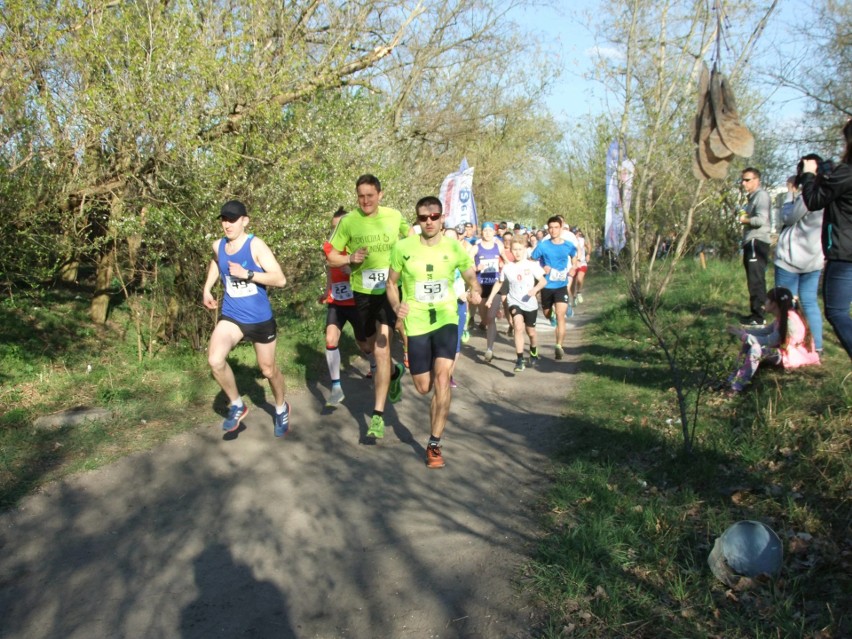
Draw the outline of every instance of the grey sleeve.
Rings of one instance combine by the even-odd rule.
[[[771,199],[769,195],[766,191],[761,191],[756,194],[752,215],[749,220],[750,224],[753,228],[769,227],[770,223]]]
[[[804,203],[803,199],[800,194],[793,202],[786,203],[782,206],[780,215],[782,224],[785,226],[790,226],[796,223],[804,217],[809,212]]]

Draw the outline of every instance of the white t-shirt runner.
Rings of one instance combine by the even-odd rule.
[[[536,280],[545,279],[545,274],[542,267],[537,261],[526,259],[524,261],[505,264],[500,277],[500,282],[509,281],[509,289],[507,300],[508,306],[517,306],[525,311],[532,311],[538,309],[538,302],[535,296],[531,297],[526,293],[535,286]]]

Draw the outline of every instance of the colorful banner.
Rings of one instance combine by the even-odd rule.
[[[626,157],[626,152],[616,139],[610,145],[607,152],[606,171],[607,197],[605,223],[604,247],[618,254],[624,247],[626,242],[624,217],[629,211],[632,193],[632,183],[635,170],[635,164]]]
[[[445,178],[441,186],[439,195],[445,216],[444,227],[453,227],[469,222],[478,227],[478,219],[472,186],[474,169],[468,166],[466,158],[462,160],[458,171],[450,174]]]

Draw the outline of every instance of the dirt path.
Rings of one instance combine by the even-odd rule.
[[[517,638],[529,636],[531,610],[514,583],[535,542],[537,525],[532,510],[548,480],[549,454],[558,443],[558,421],[573,374],[583,318],[573,318],[564,362],[553,361],[553,330],[540,320],[543,361],[538,369],[512,374],[513,346],[502,334],[490,365],[480,358],[485,342],[480,332],[465,346],[444,445],[447,468],[427,471],[423,459],[428,430],[428,399],[418,396],[406,376],[402,401],[385,412],[389,431],[379,446],[359,445],[372,404],[372,388],[355,367],[344,372],[345,403],[333,413],[322,409],[325,387],[291,394],[293,433],[280,442],[273,439],[267,407],[253,407],[238,438],[226,441],[212,412],[209,426],[190,432],[152,451],[128,457],[108,467],[52,485],[0,518],[0,637],[31,638],[155,637],[396,638]]]

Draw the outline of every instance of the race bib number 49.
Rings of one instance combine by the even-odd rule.
[[[418,302],[425,303],[434,303],[442,301],[446,298],[449,290],[449,286],[447,280],[434,280],[436,281],[415,282],[415,298]]]
[[[226,278],[226,288],[227,294],[233,298],[240,298],[252,296],[257,294],[257,287],[255,283],[244,280],[235,280],[229,274]]]
[[[382,290],[386,289],[388,269],[366,269],[361,272],[362,282],[362,288],[369,290]]]

